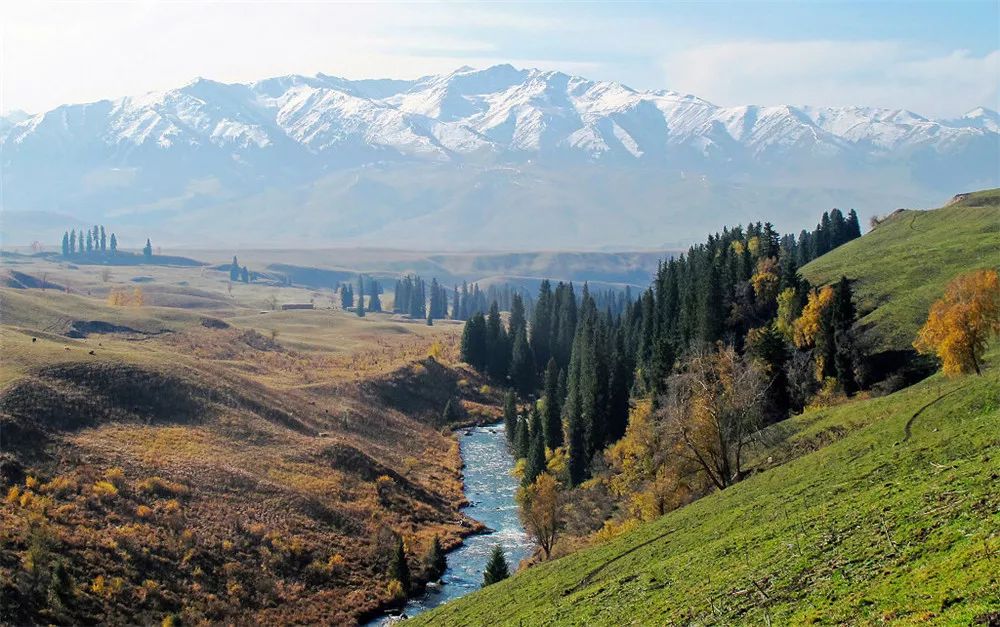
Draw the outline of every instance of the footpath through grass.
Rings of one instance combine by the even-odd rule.
[[[983,375],[948,380],[938,375],[892,395],[808,413],[785,422],[790,448],[807,451],[823,442],[833,443],[669,514],[631,534],[529,570],[406,623],[417,625],[501,625],[830,624],[923,623],[968,625],[1000,611],[1000,407],[1000,377],[995,365]]]
[[[802,273],[813,284],[823,284],[835,281],[842,275],[856,281],[853,286],[860,313],[865,314],[859,322],[862,328],[872,328],[875,334],[876,346],[881,349],[907,349],[926,318],[931,303],[943,293],[945,286],[955,275],[978,268],[994,268],[1000,266],[1000,190],[987,190],[971,194],[955,204],[931,211],[902,211],[893,215],[871,232],[826,254],[803,267]]]

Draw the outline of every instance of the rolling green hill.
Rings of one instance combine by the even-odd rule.
[[[1000,472],[1000,378],[995,368],[985,375],[948,380],[938,375],[889,396],[807,413],[782,424],[793,432],[787,444],[791,450],[809,450],[831,439],[836,442],[671,513],[631,534],[537,567],[411,621],[416,625],[490,625],[841,624],[907,623],[966,624],[1000,609],[1000,497],[996,487]]]
[[[877,227],[859,239],[847,243],[804,266],[800,272],[813,284],[822,284],[837,280],[843,275],[855,281],[854,289],[861,318],[860,325],[873,334],[874,347],[884,350],[908,349],[919,328],[925,320],[931,303],[943,293],[944,287],[956,274],[976,268],[1000,266],[1000,188],[961,196],[945,207],[928,211],[901,210],[891,215]]]
[[[1000,350],[992,351],[985,375],[947,379],[938,374],[894,394],[804,413],[771,428],[783,432],[785,441],[762,455],[773,467],[606,543],[533,568],[413,620],[412,624],[454,625],[877,624],[992,624],[1000,619],[1000,467]],[[868,234],[808,264],[802,271],[813,284],[822,284],[846,275],[853,280],[862,323],[876,350],[907,350],[931,305],[954,275],[972,269],[1000,265],[1000,189],[960,197],[941,210],[897,212]]]

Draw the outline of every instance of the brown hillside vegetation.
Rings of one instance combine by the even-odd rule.
[[[365,319],[330,309],[262,314],[223,295],[224,283],[203,284],[199,301],[223,303],[212,308],[114,307],[95,283],[92,293],[0,288],[2,362],[0,373],[0,616],[15,624],[157,623],[172,615],[185,624],[225,622],[350,624],[394,600],[385,572],[397,535],[402,537],[415,579],[420,580],[420,557],[436,533],[448,548],[477,526],[458,511],[463,501],[457,443],[440,417],[448,399],[461,399],[469,422],[495,417],[499,397],[473,372],[455,363],[458,325],[425,326],[371,314]],[[161,303],[171,291],[157,289],[158,278],[143,288]],[[48,279],[61,284],[69,270],[53,269]],[[242,300],[261,298],[242,285]]]

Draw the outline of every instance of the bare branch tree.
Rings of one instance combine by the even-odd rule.
[[[722,490],[745,477],[743,463],[746,451],[764,425],[763,408],[769,381],[761,366],[751,359],[741,356],[731,347],[721,347],[716,350],[706,349],[695,353],[682,364],[681,372],[668,381],[668,391],[661,404],[660,416],[669,439],[674,441],[677,455],[697,465],[713,485]]]

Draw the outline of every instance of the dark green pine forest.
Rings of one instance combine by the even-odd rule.
[[[521,296],[512,295],[508,325],[503,325],[500,306],[494,301],[487,312],[470,315],[461,343],[461,359],[495,379],[509,384],[521,402],[539,401],[526,411],[507,411],[507,433],[517,456],[525,458],[529,474],[537,474],[546,450],[565,449],[569,486],[579,485],[591,476],[594,457],[625,434],[632,399],[650,398],[655,408],[669,401],[671,382],[691,377],[705,355],[728,347],[740,358],[740,367],[750,370],[757,394],[742,429],[760,428],[801,410],[818,396],[851,395],[876,383],[868,374],[866,352],[851,330],[856,317],[850,282],[845,279],[819,291],[799,275],[798,267],[861,235],[857,214],[834,210],[823,215],[815,230],[781,236],[770,223],[724,229],[680,256],[661,264],[652,285],[637,298],[614,308],[606,296],[602,309],[585,284],[578,290],[572,283],[542,281],[528,325]],[[711,473],[718,488],[740,479],[738,458]]]

